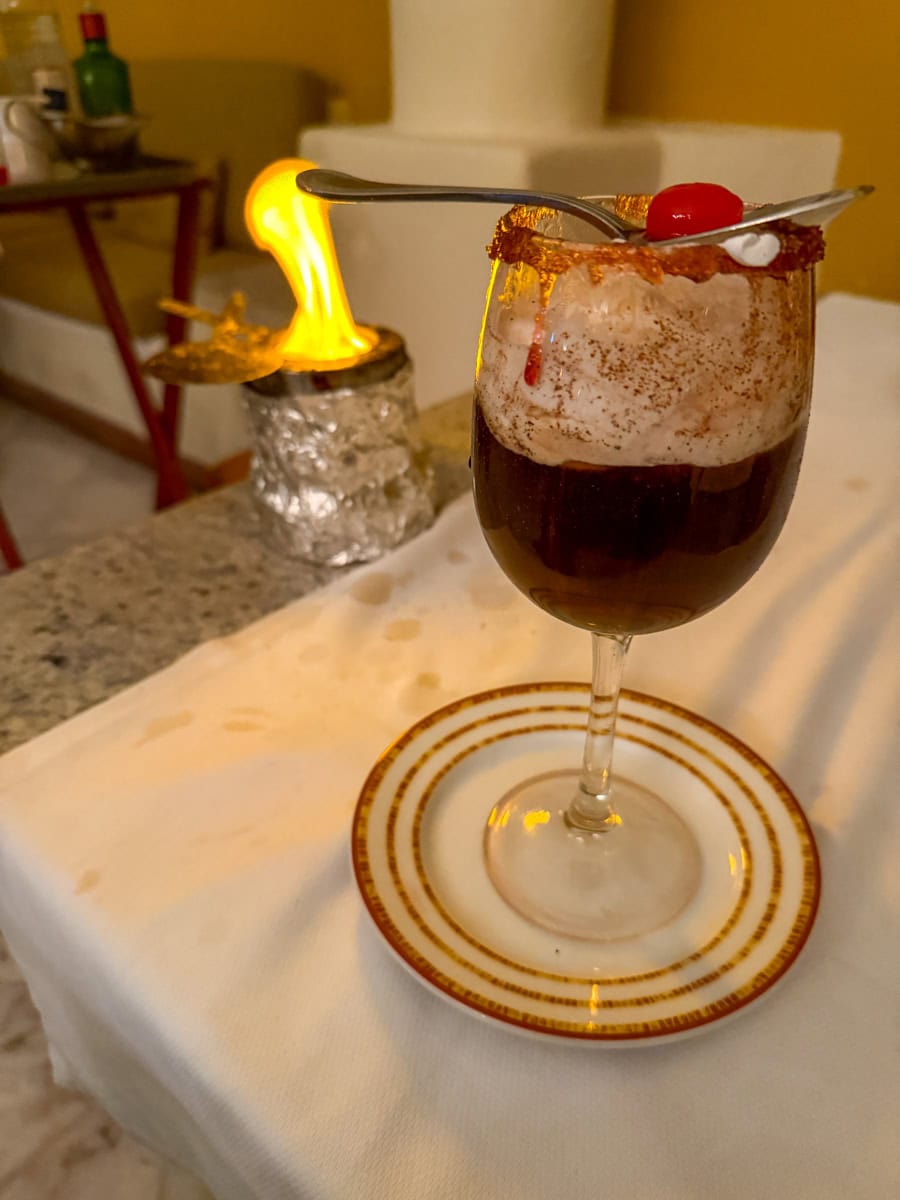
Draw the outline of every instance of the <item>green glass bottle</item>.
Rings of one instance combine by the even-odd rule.
[[[79,21],[84,44],[84,54],[73,63],[84,117],[99,118],[132,113],[132,105],[128,65],[111,52],[108,45],[105,18],[103,13],[90,10],[79,13]]]

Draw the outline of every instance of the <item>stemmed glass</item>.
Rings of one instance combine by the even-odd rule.
[[[743,586],[767,556],[785,521],[797,479],[809,412],[814,328],[814,263],[822,256],[821,230],[782,222],[771,227],[781,246],[767,267],[744,266],[719,245],[653,247],[585,241],[585,225],[549,210],[516,208],[499,223],[490,251],[493,265],[478,355],[471,464],[477,513],[489,548],[509,579],[546,613],[592,633],[592,689],[582,766],[525,780],[495,804],[484,837],[487,870],[500,895],[527,919],[565,935],[601,941],[640,937],[667,924],[690,902],[703,873],[702,853],[676,805],[612,771],[615,722],[625,656],[632,636],[673,628],[710,610]]]

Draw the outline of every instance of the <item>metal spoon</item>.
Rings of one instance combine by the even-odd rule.
[[[389,201],[433,201],[541,205],[577,216],[615,238],[633,241],[645,241],[644,230],[603,207],[601,200],[614,201],[614,197],[579,198],[555,193],[521,189],[383,183],[363,179],[337,171],[318,168],[298,173],[297,184],[301,190],[316,197],[338,203]],[[801,224],[819,224],[831,219],[852,202],[875,190],[869,184],[853,188],[834,191],[752,209],[739,222],[712,230],[649,243],[655,247],[716,242],[757,228],[778,219],[791,219]]]
[[[628,238],[642,235],[642,229],[602,207],[597,201],[553,193],[522,189],[452,186],[394,184],[371,181],[333,170],[311,169],[297,175],[297,185],[303,191],[323,199],[340,203],[379,201],[445,201],[479,203],[541,205],[580,217],[604,232],[617,238]]]

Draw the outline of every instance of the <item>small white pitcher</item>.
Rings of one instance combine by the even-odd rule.
[[[55,147],[55,142],[51,132],[46,128],[36,110],[36,106],[40,101],[28,96],[0,96],[0,144],[2,148],[2,159],[7,165],[10,184],[38,182],[50,178]]]

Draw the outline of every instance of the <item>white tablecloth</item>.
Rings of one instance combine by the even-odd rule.
[[[626,682],[698,710],[750,742],[787,779],[813,820],[823,860],[824,892],[818,923],[806,950],[771,997],[698,1037],[655,1047],[618,1051],[528,1038],[479,1020],[429,992],[395,962],[368,921],[351,880],[348,826],[359,786],[377,754],[418,716],[468,692],[504,683],[589,676],[589,639],[540,613],[514,591],[488,557],[466,497],[415,543],[221,642],[205,644],[169,669],[0,759],[0,922],[42,1013],[59,1078],[91,1092],[129,1129],[201,1173],[219,1198],[550,1200],[559,1198],[840,1197],[881,1200],[898,1194],[900,914],[899,764],[893,746],[898,654],[895,528],[900,308],[837,295],[821,305],[814,419],[799,491],[784,535],[756,578],[728,604],[692,625],[634,643]]]

